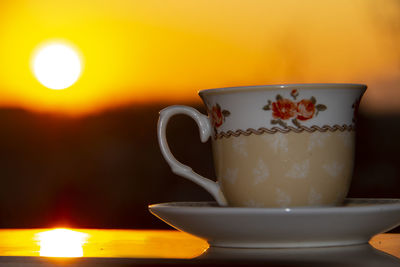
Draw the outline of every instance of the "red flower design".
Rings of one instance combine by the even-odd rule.
[[[218,105],[212,107],[212,118],[213,126],[217,128],[221,126],[223,122],[223,115],[221,109],[222,108]]]
[[[296,101],[297,97],[299,94],[297,90],[298,89],[293,89],[290,94]]]
[[[304,121],[310,119],[314,116],[315,110],[315,105],[311,100],[303,99],[297,103],[297,119]]]
[[[273,117],[277,119],[281,119],[286,120],[296,115],[296,107],[295,103],[294,103],[288,99],[281,98],[272,104]]]

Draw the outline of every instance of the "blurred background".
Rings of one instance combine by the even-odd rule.
[[[259,1],[229,0],[211,1],[189,0],[106,1],[86,0],[2,0],[0,7],[0,228],[36,227],[149,228],[165,228],[169,227],[147,212],[147,205],[161,202],[211,200],[210,196],[199,187],[172,173],[160,153],[156,137],[156,127],[159,110],[171,104],[184,104],[193,106],[205,112],[196,91],[202,89],[232,86],[290,83],[325,82],[366,83],[369,87],[361,102],[354,177],[349,196],[400,198],[400,0]],[[178,116],[169,124],[168,135],[171,149],[177,158],[205,176],[214,177],[210,143],[201,144],[195,123],[185,116]],[[76,54],[59,53],[38,57],[50,44],[61,44]],[[53,64],[61,63],[61,76],[54,72]],[[51,86],[54,79],[65,86]],[[74,55],[80,60],[67,64]],[[76,73],[70,80],[66,79],[69,73]]]

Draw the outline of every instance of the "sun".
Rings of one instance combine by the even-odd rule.
[[[80,76],[82,68],[81,60],[77,51],[69,45],[62,43],[52,43],[41,46],[33,56],[32,67],[35,76],[41,84],[50,89],[59,90],[67,88],[74,84]]]

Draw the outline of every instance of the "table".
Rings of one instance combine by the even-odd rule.
[[[172,230],[144,230],[80,229],[2,229],[0,233],[0,266],[9,266],[148,266],[165,264],[169,266],[184,265],[208,266],[213,265],[238,265],[246,266],[250,264],[268,266],[396,266],[400,266],[400,234],[381,234],[372,238],[369,244],[353,246],[324,248],[280,249],[244,249],[212,248],[203,240],[185,233]]]

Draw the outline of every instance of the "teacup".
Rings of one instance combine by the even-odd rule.
[[[288,207],[311,206],[329,206],[340,205],[346,196],[351,182],[354,161],[355,129],[356,116],[361,97],[368,86],[359,84],[286,84],[284,85],[273,85],[225,88],[202,90],[199,93],[208,111],[208,116],[203,115],[193,108],[185,106],[171,106],[161,110],[158,125],[158,138],[162,154],[170,166],[173,172],[194,182],[206,189],[221,206],[248,207]],[[206,142],[211,136],[217,183],[196,173],[189,167],[177,161],[171,153],[166,140],[166,127],[169,120],[174,114],[185,114],[193,118],[199,126],[201,141]]]

